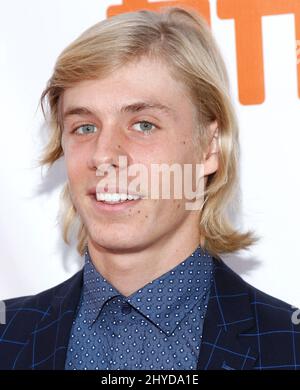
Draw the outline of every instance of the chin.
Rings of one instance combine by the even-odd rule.
[[[135,244],[136,240],[133,234],[133,239],[130,239],[130,234],[129,229],[122,228],[123,232],[119,230],[106,225],[107,226],[100,226],[100,224],[92,224],[92,228],[87,230],[89,239],[93,242],[95,246],[103,247],[108,249],[119,248],[129,248]]]
[[[147,237],[147,241],[142,239],[137,239],[138,231],[130,237],[130,231],[124,229],[124,234],[121,234],[113,229],[107,229],[104,233],[102,229],[98,227],[97,229],[93,229],[92,231],[88,233],[88,239],[89,243],[96,248],[99,247],[105,250],[115,252],[125,253],[136,252],[140,250],[145,249],[149,244],[149,237]]]

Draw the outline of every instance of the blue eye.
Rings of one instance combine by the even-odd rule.
[[[91,124],[87,124],[77,127],[74,131],[74,132],[81,135],[86,134],[91,134],[95,132],[96,130],[96,126]]]
[[[148,134],[152,133],[153,129],[153,127],[157,127],[155,125],[150,122],[146,121],[139,121],[141,122],[136,122],[135,125],[141,125],[140,128],[139,132],[144,132],[142,133]]]

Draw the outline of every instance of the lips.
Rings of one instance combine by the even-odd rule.
[[[93,209],[98,213],[114,213],[114,215],[116,215],[115,213],[121,213],[131,209],[131,208],[136,206],[142,200],[141,198],[134,200],[129,200],[113,202],[102,201],[98,201],[96,198],[96,193],[92,194],[89,195],[89,196],[92,202]]]
[[[141,201],[143,197],[139,194],[126,191],[128,190],[114,189],[114,192],[111,188],[107,191],[99,192],[99,187],[92,187],[87,191],[87,195],[91,198],[93,207],[96,212],[105,213],[117,213],[124,212],[132,207],[136,205]],[[119,197],[113,197],[113,194],[123,194],[123,196],[120,200]]]

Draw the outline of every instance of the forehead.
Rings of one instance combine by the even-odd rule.
[[[185,96],[189,99],[187,88],[182,83],[172,77],[171,72],[165,64],[151,60],[145,59],[137,62],[128,64],[115,71],[106,77],[102,78],[78,82],[73,86],[65,90],[62,99],[63,113],[68,113],[76,107],[96,106],[108,110],[119,111],[124,112],[145,109],[151,109],[159,111],[163,114],[175,114],[180,107],[184,107]]]

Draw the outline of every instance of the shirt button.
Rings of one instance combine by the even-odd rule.
[[[123,303],[121,310],[123,314],[130,314],[132,310],[131,306],[127,303]]]

